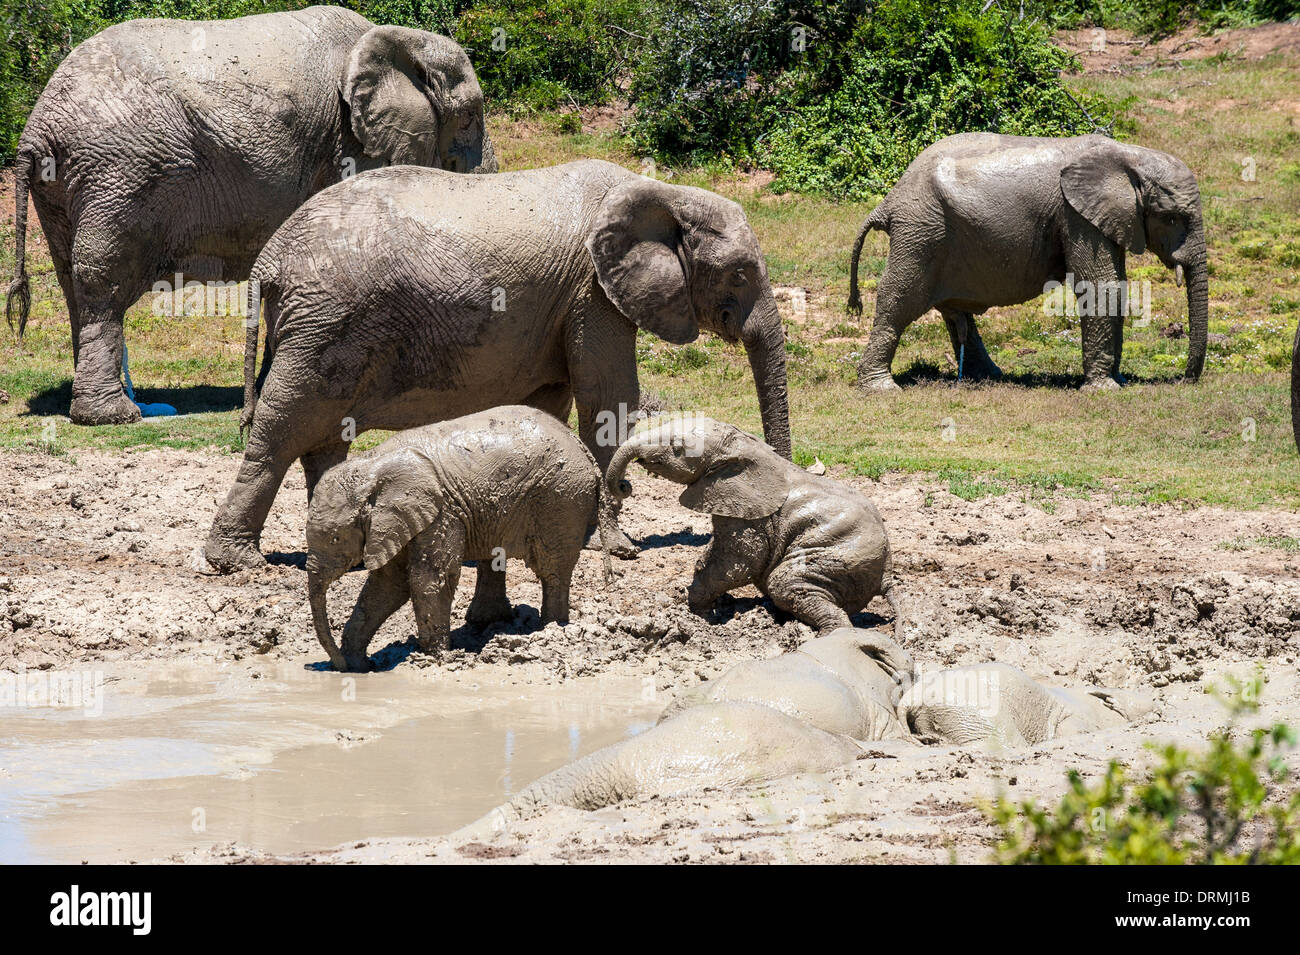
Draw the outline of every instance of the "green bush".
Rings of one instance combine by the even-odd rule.
[[[468,51],[489,103],[497,107],[507,105],[515,109],[540,110],[568,104],[581,105],[604,102],[614,93],[619,75],[626,67],[627,50],[636,37],[643,0],[488,0],[462,12],[452,34]]]
[[[1232,718],[1228,727],[1210,736],[1207,751],[1197,754],[1170,744],[1158,749],[1162,760],[1143,780],[1132,786],[1121,765],[1112,761],[1099,785],[1086,787],[1077,771],[1068,772],[1070,790],[1054,810],[1043,809],[1032,800],[1015,804],[1003,798],[986,811],[1000,832],[995,859],[1003,864],[1300,864],[1300,793],[1295,792],[1282,754],[1296,743],[1295,732],[1283,724],[1251,731],[1238,743],[1232,725],[1241,715],[1256,711],[1262,679],[1236,685],[1226,698]]]
[[[859,198],[886,190],[921,149],[943,136],[962,131],[985,130],[1032,135],[1058,135],[1087,132],[1113,121],[1114,108],[1095,96],[1081,104],[1064,89],[1059,74],[1074,64],[1071,55],[1052,44],[1046,28],[975,0],[875,0],[864,9],[859,0],[806,4],[792,0],[683,0],[662,13],[651,40],[645,44],[629,92],[634,109],[633,138],[639,148],[667,160],[696,161],[716,156],[765,166],[777,173],[777,187]]]

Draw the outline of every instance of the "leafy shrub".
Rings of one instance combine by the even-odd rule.
[[[570,103],[577,105],[605,102],[614,91],[619,73],[624,70],[629,45],[633,41],[644,3],[637,0],[489,0],[462,12],[452,34],[468,51],[489,102],[495,105],[507,104],[518,109],[542,110]]]
[[[1300,795],[1289,782],[1290,775],[1282,753],[1297,743],[1294,731],[1284,724],[1252,731],[1238,744],[1231,726],[1239,716],[1256,711],[1261,678],[1234,685],[1232,695],[1224,697],[1233,719],[1227,728],[1210,735],[1208,750],[1197,754],[1170,744],[1158,749],[1162,761],[1139,783],[1132,786],[1124,769],[1113,761],[1096,787],[1086,787],[1077,771],[1068,772],[1070,790],[1054,810],[1040,808],[1033,799],[1016,805],[1002,797],[987,813],[1001,832],[995,858],[1001,864],[1300,864]],[[1279,798],[1279,791],[1292,790],[1289,798]]]
[[[1070,54],[1052,45],[1045,28],[974,0],[874,0],[864,8],[859,0],[806,4],[793,0],[683,0],[664,11],[643,51],[628,94],[635,108],[632,134],[639,148],[664,158],[691,161],[718,154],[774,169],[778,187],[861,198],[886,190],[921,149],[943,136],[967,130],[993,130],[1019,134],[1052,135],[1086,132],[1113,119],[1113,108],[1095,96],[1081,104],[1062,87],[1059,73],[1074,63]]]

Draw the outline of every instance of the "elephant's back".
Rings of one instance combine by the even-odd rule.
[[[788,654],[773,659],[739,664],[713,682],[708,693],[708,702],[753,703],[767,706],[825,732],[862,738],[866,728],[858,695],[832,672],[815,659],[801,654]]]
[[[205,21],[142,19],[117,23],[76,46],[51,77],[28,123],[61,142],[112,141],[114,129],[161,137],[170,153],[182,153],[187,132],[217,136],[234,149],[274,136],[278,126],[299,132],[312,116],[335,108],[331,97],[351,46],[370,24],[361,16],[338,7],[317,7],[293,12],[259,14],[231,20]],[[131,142],[114,142],[114,148],[130,152]]]

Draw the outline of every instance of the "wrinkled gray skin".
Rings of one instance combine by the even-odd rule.
[[[496,163],[484,123],[483,96],[471,64],[457,43],[433,33],[372,23],[340,7],[322,6],[222,21],[135,20],[114,25],[75,48],[57,69],[29,116],[16,156],[17,266],[6,305],[7,320],[22,333],[31,299],[23,260],[29,188],[68,307],[75,365],[71,418],[81,425],[139,420],[140,413],[121,388],[124,311],[161,281],[237,281],[247,278],[258,253],[280,224],[311,195],[355,172],[401,162],[463,171],[495,172]]]
[[[1102,729],[1148,714],[1154,707],[1136,694],[1110,690],[1070,691],[1044,687],[1014,668],[994,663],[942,671],[920,678],[909,655],[893,641],[874,631],[845,628],[806,643],[796,651],[768,660],[740,663],[714,680],[684,692],[666,708],[654,729],[602,749],[538,779],[509,801],[459,832],[458,837],[483,837],[545,806],[560,805],[590,810],[640,796],[664,796],[705,787],[732,788],[799,773],[822,773],[860,757],[865,749],[857,741],[915,738],[910,733],[936,735],[959,745],[999,740],[1007,745],[1029,745],[1067,734]],[[998,707],[980,711],[991,697]],[[953,693],[946,701],[937,688]]]
[[[1208,321],[1208,276],[1199,189],[1192,170],[1173,156],[1094,135],[1056,139],[970,133],[947,137],[924,150],[862,226],[852,253],[849,310],[861,312],[857,267],[867,231],[884,230],[890,237],[889,261],[877,289],[875,321],[859,367],[859,385],[872,390],[896,390],[890,368],[903,330],[932,307],[942,313],[958,358],[964,345],[963,376],[978,379],[1001,375],[982,343],[973,316],[993,307],[1027,302],[1043,294],[1048,281],[1064,282],[1067,272],[1094,288],[1126,280],[1125,255],[1149,250],[1187,282],[1189,342],[1186,378],[1195,382],[1203,369]],[[1093,314],[1081,317],[1085,388],[1111,388],[1120,384],[1123,320],[1112,297]]]
[[[327,471],[318,484],[310,506],[306,531],[309,600],[318,637],[336,670],[367,670],[366,650],[377,629],[409,599],[413,602],[419,644],[424,651],[437,652],[448,647],[451,608],[463,560],[478,560],[476,590],[466,618],[478,628],[514,615],[506,594],[504,565],[494,570],[494,557],[519,558],[537,575],[543,587],[542,623],[568,620],[570,579],[598,500],[599,474],[589,453],[563,423],[530,407],[508,406],[405,432]],[[326,605],[327,588],[362,559],[369,573],[343,634],[341,651],[333,638]]]
[[[821,631],[849,626],[849,615],[863,609],[877,594],[887,598],[901,627],[902,615],[894,593],[889,543],[879,514],[866,496],[827,477],[811,475],[756,438],[732,426],[699,415],[655,419],[642,426],[616,451],[604,477],[608,500],[622,501],[625,469],[635,460],[652,473],[688,486],[679,498],[683,506],[713,516],[713,537],[687,590],[690,610],[705,616],[722,594],[749,583],[758,587],[775,605]],[[613,507],[602,512],[602,520],[612,519]]]
[[[462,831],[461,835],[484,836],[543,807],[559,805],[591,810],[644,795],[666,796],[707,787],[734,788],[800,773],[823,773],[856,759],[864,750],[849,737],[827,733],[771,707],[755,703],[725,702],[694,705],[647,731],[600,750],[536,780],[511,799]]]
[[[617,447],[617,423],[635,414],[639,403],[635,342],[639,326],[674,344],[693,341],[703,329],[744,345],[753,369],[766,436],[785,456],[790,454],[783,330],[758,244],[739,206],[708,191],[657,182],[607,162],[588,160],[548,168],[481,176],[461,176],[415,167],[397,167],[359,175],[312,198],[283,225],[259,257],[250,284],[250,316],[266,302],[267,348],[258,389],[253,373],[258,326],[250,324],[246,363],[245,425],[252,424],[243,464],[205,544],[206,561],[222,571],[262,563],[258,542],[267,512],[292,461],[302,459],[310,495],[320,473],[346,455],[342,421],[352,419],[357,433],[373,428],[398,430],[510,403],[530,404],[565,420],[576,401],[580,436],[603,470]],[[636,552],[615,525],[603,541],[618,555]]]
[[[822,731],[864,740],[907,738],[908,732],[895,713],[896,700],[912,685],[916,672],[912,658],[892,639],[875,631],[846,627],[803,644],[798,650],[774,658],[740,663],[717,678],[682,692],[661,714],[660,723],[676,716],[685,709],[707,703],[736,702],[765,704]]]
[[[1017,669],[1001,663],[986,663],[925,674],[898,701],[898,715],[913,733],[935,736],[954,744],[990,743],[1006,746],[1032,745],[1078,733],[1091,732],[1125,724],[1148,715],[1154,708],[1151,700],[1131,691],[1098,688],[1071,690],[1044,686]]]

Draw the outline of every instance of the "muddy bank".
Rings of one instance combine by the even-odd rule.
[[[998,659],[1056,685],[1092,683],[1152,689],[1162,700],[1161,717],[1142,727],[1068,739],[1027,752],[993,753],[881,743],[880,755],[819,779],[790,779],[751,791],[648,800],[589,814],[557,809],[482,846],[449,843],[427,817],[391,842],[379,835],[344,851],[315,844],[311,857],[464,860],[783,860],[984,858],[988,833],[973,802],[1002,788],[1023,796],[1058,792],[1067,766],[1097,773],[1110,758],[1143,761],[1145,738],[1195,740],[1222,723],[1222,710],[1203,692],[1227,671],[1262,665],[1269,681],[1260,718],[1293,718],[1300,709],[1296,654],[1300,631],[1300,557],[1283,540],[1300,537],[1300,514],[1115,504],[1108,494],[1026,500],[1018,493],[966,502],[931,479],[887,474],[881,482],[850,478],[877,503],[891,537],[907,613],[906,644],[924,668]],[[263,541],[268,567],[223,578],[196,575],[187,565],[237,467],[238,458],[212,453],[151,450],[118,454],[0,456],[0,671],[53,673],[94,667],[148,681],[152,669],[200,659],[257,687],[255,673],[282,667],[330,682],[305,606],[302,542],[305,498],[300,471],[292,473],[272,512]],[[598,554],[584,553],[573,582],[575,617],[568,626],[536,627],[541,590],[520,563],[509,562],[509,595],[520,608],[514,622],[479,633],[456,629],[451,654],[438,661],[414,651],[409,607],[390,621],[372,645],[387,671],[366,678],[403,685],[413,679],[466,681],[526,695],[569,686],[579,677],[626,678],[650,709],[740,660],[784,653],[812,635],[804,625],[779,616],[752,590],[740,591],[707,622],[684,611],[684,588],[709,533],[709,520],[676,504],[679,487],[635,473],[624,526],[644,549],[636,562],[616,562],[617,583],[605,586]],[[235,837],[245,848],[173,853],[177,859],[242,859],[273,851],[301,858],[305,845]],[[340,582],[331,604],[339,618],[347,613],[364,576],[356,571]],[[888,607],[879,599],[857,623],[890,628]],[[452,621],[463,615],[473,588],[473,571],[465,571]],[[421,785],[412,769],[408,789]]]

